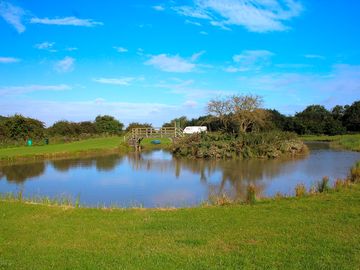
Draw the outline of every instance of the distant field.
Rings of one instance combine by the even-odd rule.
[[[360,134],[352,134],[350,135],[345,135],[327,136],[323,135],[317,136],[301,136],[301,138],[305,141],[318,141],[331,142],[331,145],[335,147],[339,147],[350,150],[356,151],[360,151]]]
[[[26,158],[49,157],[67,155],[71,155],[79,153],[87,152],[122,151],[126,151],[126,146],[122,145],[123,139],[122,137],[105,137],[103,138],[88,139],[84,140],[70,143],[52,144],[41,146],[32,146],[30,147],[26,146],[10,148],[4,148],[0,149],[0,160],[10,160],[20,158]]]
[[[38,205],[7,201],[0,201],[0,269],[359,269],[360,261],[360,186],[356,185],[349,188],[335,192],[300,198],[277,199],[261,202],[254,205],[238,205],[206,207],[172,210],[144,210],[111,210],[72,208]]]

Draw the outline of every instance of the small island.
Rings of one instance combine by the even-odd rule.
[[[209,102],[207,108],[208,112],[211,116],[207,121],[216,122],[220,127],[221,131],[214,133],[207,133],[203,132],[184,137],[174,143],[172,151],[176,156],[192,158],[219,159],[250,158],[277,158],[285,155],[289,156],[302,155],[308,152],[307,146],[293,133],[278,130],[274,124],[270,111],[262,108],[263,102],[261,96],[251,95],[235,95],[224,98],[214,99]]]

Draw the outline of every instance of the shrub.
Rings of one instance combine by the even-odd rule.
[[[177,141],[174,146],[173,151],[175,155],[194,158],[220,159],[241,158],[250,158],[254,157],[265,158],[277,158],[284,154],[293,155],[305,153],[307,149],[303,142],[298,139],[294,134],[290,133],[274,131],[275,132],[263,132],[245,133],[240,135],[226,134],[196,134],[184,137],[183,139]]]
[[[104,115],[102,116],[100,115],[96,117],[95,122],[96,129],[98,133],[118,134],[119,133],[122,131],[124,125],[113,117],[108,115]]]

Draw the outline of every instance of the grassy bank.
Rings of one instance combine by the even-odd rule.
[[[173,210],[111,210],[53,207],[15,202],[0,202],[0,269],[166,269],[357,269],[360,264],[360,185],[353,185],[340,191],[299,198],[291,198],[265,201],[252,205],[237,205],[221,207],[208,207]]]
[[[51,144],[42,146],[30,146],[32,147],[25,146],[9,148],[0,148],[0,161],[22,160],[46,158],[58,157],[67,156],[73,156],[89,154],[108,153],[121,152],[125,152],[129,150],[123,143],[122,145],[123,139],[122,137],[106,137],[102,138],[88,139],[85,140],[68,143]]]
[[[353,134],[349,135],[344,135],[328,136],[324,135],[312,136],[302,136],[301,139],[305,141],[315,141],[330,142],[330,145],[336,148],[341,148],[354,151],[360,151],[360,134]]]

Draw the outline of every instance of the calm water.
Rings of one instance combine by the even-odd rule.
[[[246,188],[251,183],[255,184],[259,193],[264,196],[272,196],[279,192],[286,194],[293,194],[294,188],[298,183],[303,183],[309,187],[324,176],[329,176],[331,181],[338,178],[346,176],[350,167],[360,158],[360,153],[329,149],[328,144],[316,143],[310,145],[311,151],[309,155],[303,158],[274,160],[220,161],[188,160],[174,158],[168,153],[160,150],[146,153],[121,156],[117,155],[103,156],[92,158],[46,161],[31,164],[4,166],[0,167],[0,193],[23,191],[25,196],[32,196],[36,195],[53,197],[60,196],[80,197],[81,204],[91,206],[106,205],[133,206],[141,204],[145,207],[176,206],[188,206],[195,205],[207,199],[211,196],[225,193],[229,196],[241,199],[245,198]]]

